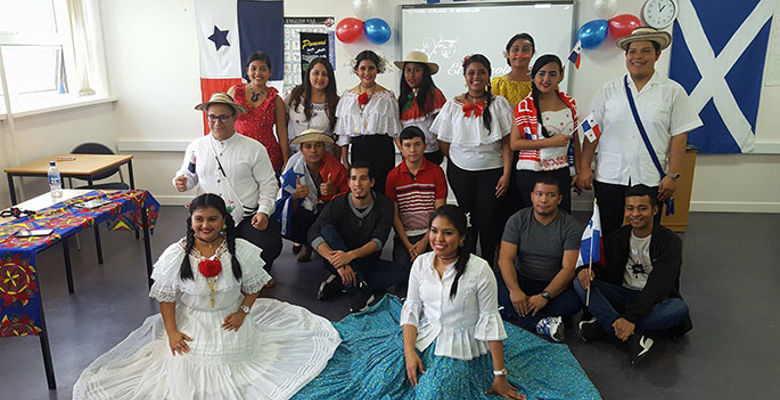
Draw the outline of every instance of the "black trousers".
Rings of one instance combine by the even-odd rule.
[[[351,138],[351,164],[359,160],[367,161],[371,166],[372,172],[375,178],[375,185],[373,189],[377,192],[384,194],[387,174],[395,167],[395,145],[393,139],[387,135],[366,135]]]
[[[265,263],[264,270],[269,271],[271,270],[274,260],[280,255],[282,246],[280,225],[271,218],[266,230],[261,231],[253,227],[251,223],[252,217],[245,217],[236,228],[237,232],[237,236],[246,240],[263,250],[260,256]]]
[[[424,153],[424,157],[429,161],[439,165],[443,162],[444,157],[443,153],[440,149],[433,152]]]
[[[495,198],[495,187],[503,172],[503,168],[498,168],[479,171],[470,171],[459,168],[452,162],[447,163],[447,178],[462,211],[470,215],[471,228],[469,228],[466,244],[472,253],[476,253],[476,243],[478,238],[481,250],[481,257],[488,261],[492,265],[494,260],[495,246],[499,243],[501,234],[505,221],[501,221],[500,199]]]
[[[542,176],[548,176],[556,181],[563,198],[559,208],[571,214],[571,178],[569,174],[569,167],[556,170],[548,171],[517,170],[516,179],[517,188],[520,194],[520,200],[523,208],[532,206],[530,197],[536,180]]]
[[[605,237],[622,226],[624,219],[625,195],[630,186],[605,183],[594,181],[594,192],[599,206],[602,228],[602,236]],[[658,202],[658,211],[654,218],[654,226],[660,225],[663,208],[663,204]],[[652,196],[657,198],[658,191],[658,187],[651,187],[653,192]]]

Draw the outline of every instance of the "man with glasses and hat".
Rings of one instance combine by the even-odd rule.
[[[702,122],[690,106],[688,96],[682,86],[657,72],[655,66],[663,50],[671,44],[671,34],[644,26],[636,29],[629,35],[617,40],[617,45],[624,50],[628,74],[607,82],[593,100],[592,108],[594,118],[600,126],[602,134],[595,142],[584,141],[581,160],[581,173],[577,178],[577,186],[582,189],[594,189],[599,205],[604,236],[616,230],[622,225],[626,191],[631,185],[642,184],[651,187],[659,203],[665,203],[668,213],[673,212],[673,196],[681,173],[682,163],[687,141],[687,132],[700,126]],[[594,175],[590,167],[597,145],[599,149]],[[660,225],[661,211],[655,217],[655,224]]]
[[[197,139],[188,145],[182,165],[173,179],[173,184],[179,192],[189,191],[198,184],[201,192],[217,194],[223,198],[236,224],[238,236],[254,244],[262,249],[261,257],[265,262],[265,269],[269,270],[281,251],[281,238],[279,224],[269,218],[273,214],[275,200],[279,186],[267,152],[263,145],[252,139],[236,133],[234,127],[237,115],[247,111],[243,106],[236,104],[230,96],[221,92],[215,92],[208,101],[194,107],[206,113],[210,134]]]
[[[300,146],[300,151],[291,156],[281,177],[282,181],[281,197],[277,201],[273,219],[280,224],[282,236],[302,245],[298,250],[297,260],[303,262],[311,260],[312,248],[307,242],[307,232],[327,202],[349,191],[347,170],[336,157],[326,150],[326,145],[335,143],[331,137],[316,129],[308,129],[292,140],[291,144]]]

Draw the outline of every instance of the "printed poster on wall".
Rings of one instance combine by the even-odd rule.
[[[329,38],[328,34],[324,33],[300,32],[301,72],[302,79],[306,79],[304,75],[310,61],[316,58],[321,57],[329,58]]]

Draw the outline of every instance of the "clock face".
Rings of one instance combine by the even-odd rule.
[[[642,9],[642,16],[647,25],[656,29],[662,29],[667,27],[672,24],[677,15],[678,11],[677,2],[674,0],[647,0]]]

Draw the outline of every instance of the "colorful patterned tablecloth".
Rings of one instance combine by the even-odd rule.
[[[109,230],[123,230],[142,229],[142,211],[147,210],[147,222],[152,233],[159,211],[159,204],[149,192],[144,190],[128,190],[126,191],[92,191],[85,194],[56,204],[50,207],[39,211],[33,216],[23,217],[0,225],[0,337],[36,335],[42,331],[41,303],[35,258],[37,253],[86,228],[101,223],[107,223]],[[19,230],[54,229],[53,233],[47,236],[31,237],[19,237],[15,235]],[[78,204],[97,199],[108,201],[99,207],[89,209],[79,207]]]

